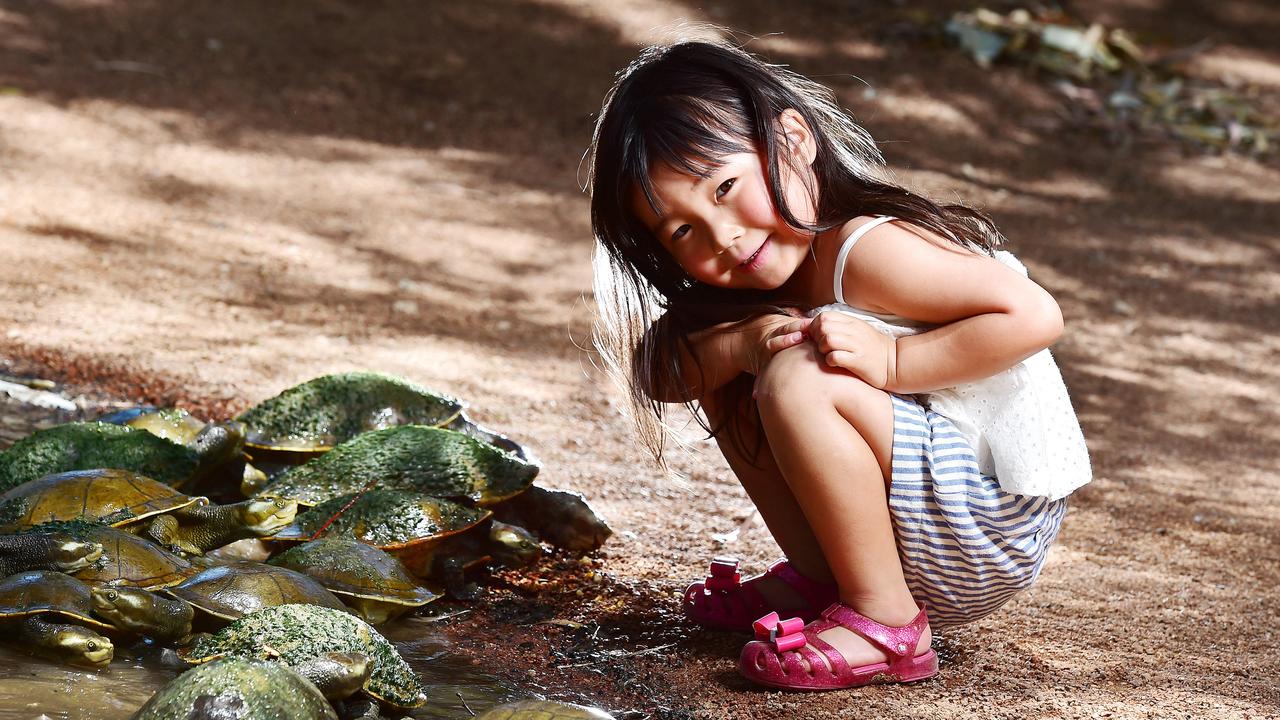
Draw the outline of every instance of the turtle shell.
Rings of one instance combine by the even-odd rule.
[[[412,492],[393,490],[373,490],[365,493],[339,496],[298,515],[293,523],[272,536],[271,541],[307,541],[318,535],[322,537],[349,537],[385,550],[395,550],[405,546],[437,540],[468,530],[491,516],[490,511],[467,507],[447,500]]]
[[[535,700],[531,699],[511,702],[493,708],[477,716],[475,720],[612,720],[613,716],[601,710],[580,705],[546,700]]]
[[[80,520],[41,523],[20,533],[40,533],[65,532],[78,541],[99,543],[102,547],[102,556],[89,566],[76,571],[71,575],[90,585],[112,585],[153,590],[176,585],[192,575],[195,571],[189,562],[164,550],[156,545],[129,533],[103,524]]]
[[[359,652],[368,656],[373,669],[363,690],[376,699],[399,708],[410,709],[422,705],[426,699],[422,682],[388,641],[367,623],[343,611],[303,604],[292,604],[266,608],[238,619],[212,635],[202,636],[195,642],[179,650],[177,654],[190,663],[202,663],[226,656],[235,656],[266,659],[270,657],[292,665],[299,664],[327,652]]]
[[[289,549],[271,559],[270,564],[302,572],[319,582],[337,596],[403,606],[407,608],[420,606],[438,598],[438,594],[418,584],[401,562],[384,551],[356,539],[336,537],[323,537]],[[377,625],[368,615],[361,613],[365,620]],[[355,603],[358,610],[364,603]]]
[[[303,541],[321,537],[350,537],[384,550],[403,562],[411,572],[425,576],[430,574],[434,554],[448,539],[456,537],[480,524],[492,515],[488,510],[471,508],[446,500],[411,492],[391,490],[374,490],[366,493],[340,496],[313,508],[295,518],[295,522],[271,537],[272,541]]]
[[[374,372],[350,372],[323,376],[293,387],[246,411],[237,418],[247,426],[247,447],[254,449],[283,452],[316,453],[322,452],[366,432],[406,424],[437,426],[450,422],[462,412],[463,406],[458,400],[432,391],[397,377]]]
[[[531,485],[540,468],[502,450],[455,431],[416,425],[405,425],[366,433],[301,466],[289,468],[259,492],[259,496],[296,499],[300,504],[315,505],[340,495],[359,492],[371,487],[412,491],[434,496],[464,498],[481,505],[490,505],[517,495]]]
[[[196,451],[145,431],[106,423],[93,422],[89,423],[70,423],[38,431],[19,441],[0,455],[0,491],[6,491],[24,483],[56,473],[102,468],[118,468],[133,471],[171,485],[181,484],[193,476],[201,463]]]
[[[0,521],[6,529],[24,528],[53,520],[71,520],[79,518],[102,521],[117,527],[204,501],[204,499],[179,493],[168,485],[130,471],[115,469],[95,469],[54,474],[19,485],[0,496]]]
[[[316,687],[286,666],[279,663],[249,658],[227,657],[188,670],[159,690],[130,720],[169,720],[173,718],[214,717],[230,720],[338,720],[334,710]]]
[[[266,607],[303,603],[345,611],[345,605],[317,581],[300,572],[255,562],[242,561],[205,569],[176,586],[168,588],[166,592],[217,618],[233,620]]]
[[[0,617],[15,617],[39,614],[53,614],[62,616],[84,626],[96,629],[113,630],[113,626],[92,617],[92,604],[89,586],[75,578],[56,571],[25,571],[0,580]]]

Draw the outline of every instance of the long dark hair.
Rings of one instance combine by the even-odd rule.
[[[770,196],[781,217],[793,227],[818,233],[864,215],[893,215],[970,249],[990,253],[1003,240],[988,216],[962,205],[940,205],[893,183],[871,136],[837,105],[832,91],[780,66],[770,64],[734,46],[718,42],[688,41],[645,49],[619,76],[606,96],[595,129],[590,173],[591,219],[596,242],[594,287],[598,313],[594,342],[608,372],[625,392],[642,441],[663,463],[666,405],[654,398],[678,394],[710,434],[721,432],[700,419],[680,372],[680,347],[689,348],[688,335],[717,323],[747,319],[765,312],[783,310],[763,292],[718,288],[692,280],[630,209],[637,190],[656,206],[649,170],[662,164],[695,176],[711,173],[727,153],[760,152],[765,156]],[[811,130],[818,151],[811,167],[819,191],[815,222],[803,223],[786,204],[782,187],[777,120],[786,108],[797,111]],[[742,378],[723,387],[718,402],[731,408],[746,400]],[[750,458],[756,454],[743,448],[739,434],[733,443]]]

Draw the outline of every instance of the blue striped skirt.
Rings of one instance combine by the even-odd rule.
[[[982,477],[974,451],[950,420],[907,399],[892,395],[895,416],[892,474],[889,504],[905,578],[914,597],[926,605],[931,624],[936,627],[972,622],[994,611],[1019,591],[1030,586],[1038,575],[1066,512],[1066,499],[1050,500],[1044,497],[1014,495],[1001,490],[994,477]]]

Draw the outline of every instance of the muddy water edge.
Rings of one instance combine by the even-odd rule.
[[[467,718],[503,702],[530,697],[548,697],[602,707],[620,717],[653,717],[652,711],[626,710],[629,698],[605,684],[575,682],[569,676],[547,683],[535,669],[518,670],[519,656],[495,654],[493,643],[466,642],[478,631],[493,633],[495,642],[516,628],[491,627],[492,621],[502,625],[504,612],[512,623],[530,626],[525,632],[542,638],[557,634],[537,625],[547,611],[530,610],[530,602],[519,600],[521,581],[509,575],[490,597],[516,600],[517,607],[491,613],[492,607],[479,608],[433,602],[420,613],[379,628],[424,680],[430,700],[409,716],[413,718]],[[129,717],[157,691],[184,670],[162,649],[147,642],[118,642],[115,660],[106,671],[88,671],[45,661],[0,644],[0,720],[122,720]],[[39,429],[67,422],[91,419],[129,404],[91,399],[81,396],[58,407],[43,406],[0,392],[0,450]],[[589,666],[612,659],[606,649],[587,656],[547,650],[541,661],[587,657],[582,666],[597,680],[602,674]],[[657,717],[689,717],[689,713],[658,704]],[[547,573],[577,564],[563,559],[542,564]],[[651,693],[644,693],[652,703],[657,700]],[[453,640],[462,635],[461,649]],[[525,640],[526,650],[534,645]]]

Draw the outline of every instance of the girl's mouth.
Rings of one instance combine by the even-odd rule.
[[[752,272],[760,267],[765,256],[765,251],[769,243],[769,239],[767,238],[754,253],[739,264],[739,269],[748,272]]]

